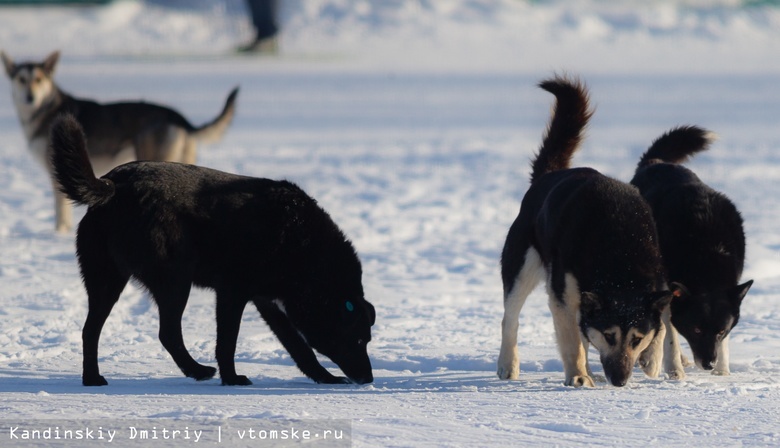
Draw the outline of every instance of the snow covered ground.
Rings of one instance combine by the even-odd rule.
[[[319,201],[353,241],[364,263],[364,286],[379,315],[370,348],[376,382],[362,386],[321,386],[305,380],[254,310],[247,307],[237,350],[237,370],[253,379],[254,386],[226,388],[217,379],[199,384],[182,376],[157,339],[157,311],[141,290],[129,286],[107,322],[100,347],[101,367],[110,385],[99,389],[81,387],[80,331],[86,315],[86,299],[73,254],[73,237],[54,234],[52,197],[47,177],[28,155],[7,87],[0,90],[0,446],[8,445],[7,426],[77,418],[112,429],[137,420],[145,423],[223,421],[253,425],[347,419],[354,446],[558,445],[777,446],[780,440],[780,199],[776,194],[780,173],[780,46],[780,10],[772,6],[745,6],[736,1],[579,2],[496,0],[389,1],[305,0],[286,2],[280,58],[223,56],[249,35],[241,2],[118,2],[102,8],[0,8],[0,48],[18,59],[39,58],[58,47],[64,52],[57,80],[69,92],[102,100],[142,98],[172,105],[198,124],[215,116],[232,85],[241,85],[238,114],[223,142],[201,148],[199,164],[240,174],[294,180]],[[658,135],[675,124],[697,124],[718,132],[720,141],[690,164],[706,182],[729,195],[743,212],[748,240],[746,279],[755,279],[732,337],[732,376],[719,378],[692,368],[684,382],[645,378],[638,369],[627,387],[563,388],[563,372],[542,287],[530,297],[520,317],[521,380],[510,383],[495,377],[502,312],[498,255],[528,183],[528,160],[538,145],[553,98],[534,85],[557,69],[584,76],[597,109],[587,140],[574,161],[628,181],[641,151]],[[196,360],[214,366],[214,294],[194,290],[183,323],[186,342]],[[123,440],[129,446],[146,446],[135,440]]]

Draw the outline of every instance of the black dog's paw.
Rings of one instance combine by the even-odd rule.
[[[338,377],[331,375],[329,377],[325,377],[314,380],[319,384],[353,384],[350,380],[345,377]]]
[[[82,378],[82,384],[85,386],[104,386],[109,384],[104,377],[100,375],[90,376],[84,375]]]
[[[200,365],[195,369],[185,373],[187,377],[195,379],[197,381],[201,381],[208,380],[214,377],[217,371],[217,369],[213,367],[205,366]]]
[[[246,376],[242,375],[238,375],[228,378],[222,377],[222,385],[231,386],[237,385],[242,386],[252,385],[252,383]]]

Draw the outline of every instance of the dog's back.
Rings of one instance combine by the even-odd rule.
[[[171,127],[181,129],[189,136],[201,142],[213,142],[221,138],[235,114],[235,105],[239,89],[235,87],[229,94],[219,115],[212,120],[200,126],[194,126],[179,112],[169,107],[149,102],[123,102],[101,103],[86,99],[77,98],[60,91],[63,103],[59,113],[66,112],[74,115],[82,126],[96,152],[91,155],[110,154],[115,153],[117,149],[127,146],[143,146],[143,136],[148,133],[150,138],[162,138],[166,135],[155,133],[157,128]],[[137,159],[142,160],[164,160],[159,153],[149,153],[145,158],[143,153],[139,153]]]
[[[72,201],[91,207],[78,229],[77,242],[81,246],[109,245],[124,257],[121,261],[133,276],[143,277],[145,271],[153,271],[175,263],[191,265],[195,271],[190,274],[196,284],[213,288],[240,274],[232,264],[211,263],[220,257],[238,260],[250,256],[270,261],[263,272],[246,273],[252,277],[282,275],[284,270],[290,271],[295,268],[287,264],[290,260],[278,258],[279,254],[294,253],[299,256],[298,263],[316,259],[300,255],[308,251],[333,244],[331,249],[337,256],[342,245],[359,271],[359,263],[350,244],[343,244],[347,239],[314,200],[293,183],[231,174],[193,165],[163,162],[133,162],[119,166],[102,178],[95,178],[91,167],[83,155],[83,135],[77,122],[68,118],[60,121],[52,134],[53,146],[57,147],[52,160],[56,176],[64,192]],[[222,238],[246,242],[238,246]],[[229,266],[229,270],[219,273],[220,266]],[[135,264],[128,253],[140,260]],[[311,229],[316,229],[317,233],[307,234]],[[209,267],[200,269],[198,263]],[[109,234],[101,229],[112,229]]]
[[[706,150],[713,140],[712,134],[700,128],[691,126],[676,128],[658,138],[643,155],[631,183],[636,186],[653,210],[660,239],[660,243],[670,280],[682,283],[690,292],[695,294],[709,290],[735,285],[742,273],[745,253],[745,240],[742,218],[735,205],[724,195],[702,182],[696,174],[685,166],[679,165],[695,153]]]
[[[691,346],[697,364],[706,369],[716,368],[719,373],[728,373],[728,359],[715,366],[716,360],[729,355],[717,355],[721,343],[739,319],[739,306],[753,281],[738,285],[743,270],[745,254],[745,239],[742,217],[734,204],[723,194],[709,187],[691,170],[681,165],[692,155],[707,149],[715,136],[700,127],[686,126],[673,129],[658,138],[642,156],[631,183],[636,186],[653,210],[663,257],[669,280],[683,285],[686,291],[672,301],[672,322],[676,329],[685,336]]]
[[[525,254],[516,254],[513,248],[517,246],[515,239],[522,238],[539,250],[542,261],[547,264],[555,261],[552,288],[559,298],[563,295],[562,273],[573,272],[583,291],[595,291],[606,285],[614,285],[617,289],[629,284],[638,289],[648,286],[660,289],[664,284],[651,212],[633,187],[608,177],[590,168],[570,168],[570,162],[582,139],[582,135],[592,114],[588,107],[587,93],[582,85],[557,79],[540,83],[541,87],[556,95],[556,109],[539,152],[532,163],[531,186],[523,198],[520,214],[510,230],[502,258],[505,286],[510,288],[515,279],[517,268]],[[629,235],[623,229],[635,229]],[[633,266],[629,273],[624,266]]]

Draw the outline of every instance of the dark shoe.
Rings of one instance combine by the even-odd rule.
[[[278,41],[276,37],[268,37],[270,38],[259,39],[238,48],[237,51],[243,53],[253,53],[273,55],[278,54]]]

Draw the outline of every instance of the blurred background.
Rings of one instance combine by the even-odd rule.
[[[533,72],[567,69],[580,72],[619,73],[705,73],[709,72],[760,73],[780,71],[780,0],[448,0],[279,0],[278,19],[280,30],[276,64],[313,62],[394,70],[496,71]],[[62,49],[64,58],[213,58],[235,55],[235,50],[252,38],[253,31],[245,0],[174,0],[56,1],[0,0],[0,47],[9,54],[39,58],[55,48]]]

